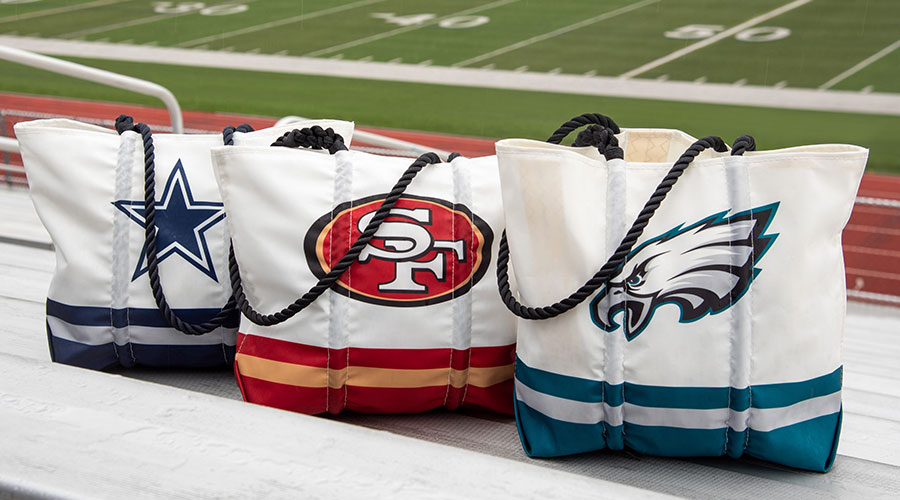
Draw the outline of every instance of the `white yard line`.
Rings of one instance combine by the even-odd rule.
[[[778,89],[768,86],[717,84],[651,80],[565,74],[551,75],[545,73],[428,66],[404,63],[394,64],[268,54],[252,54],[167,47],[154,47],[82,41],[0,36],[0,44],[51,55],[201,67],[388,81],[585,95],[748,106],[900,116],[900,95],[875,92],[869,94],[845,91],[790,88]]]
[[[193,11],[179,14],[163,14],[116,23],[112,24],[58,35],[59,38],[65,38],[72,39],[103,32],[128,27],[135,26],[152,22],[162,19],[179,17],[194,13]]]
[[[880,198],[868,197],[856,197],[856,204],[875,206],[885,207],[896,208],[900,209],[900,200],[896,200]]]
[[[884,294],[848,289],[847,292],[847,296],[852,298],[872,300],[896,305],[900,306],[900,296]]]
[[[898,40],[847,70],[821,85],[818,89],[828,89],[872,64],[889,54],[900,47],[900,40]]]
[[[227,32],[221,33],[179,43],[178,47],[191,47],[235,36],[243,35],[298,22],[340,12],[381,2],[385,0],[362,0],[357,2],[337,6],[330,8],[299,15]]]
[[[563,27],[556,30],[532,37],[478,56],[455,63],[451,66],[460,67],[469,65],[534,44],[539,42],[565,34],[570,32],[617,16],[654,3],[658,3],[662,0],[644,0],[639,2]]]
[[[4,18],[0,18],[0,23],[10,21],[18,21],[52,15],[62,13],[92,8],[117,3],[122,3],[129,0],[101,0],[92,2],[37,11],[25,14],[9,16]]]
[[[180,17],[198,13],[194,10],[190,10],[182,13],[172,14],[159,14],[147,17],[130,20],[68,33],[57,36],[60,38],[77,38],[89,35],[117,29],[141,25],[160,20]],[[213,4],[216,5],[228,5],[236,2],[229,1],[221,4]],[[250,3],[257,0],[241,0],[241,3]]]
[[[520,0],[499,0],[494,2],[467,9],[453,13],[418,24],[404,27],[380,33],[334,46],[325,48],[307,53],[305,56],[310,57],[314,57],[339,51],[348,48],[354,47],[400,34],[412,31],[436,24],[446,19],[454,17],[467,15],[491,9],[515,2]]]
[[[685,47],[620,75],[620,78],[631,78],[673,61],[693,52],[709,46],[717,42],[730,37],[740,32],[811,2],[813,0],[796,0],[790,3],[742,23],[708,38]]]

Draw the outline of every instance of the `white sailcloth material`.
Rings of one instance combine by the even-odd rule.
[[[605,285],[577,307],[550,320],[519,320],[516,374],[516,412],[523,446],[530,456],[557,456],[607,448],[670,456],[748,455],[795,467],[820,471],[829,469],[836,449],[841,417],[841,350],[846,298],[841,239],[867,159],[867,149],[846,145],[816,145],[769,151],[747,151],[742,157],[705,150],[688,167],[666,197],[624,261]],[[496,143],[510,251],[520,302],[533,308],[553,304],[576,290],[606,263],[671,165],[694,140],[678,130],[629,129],[618,135],[625,159],[606,160],[595,148],[576,148],[513,138]]]
[[[264,327],[242,318],[236,357],[236,372],[246,401],[305,413],[337,413],[345,409],[364,412],[420,412],[439,407],[456,408],[462,406],[512,413],[515,319],[500,301],[493,280],[498,239],[504,228],[496,157],[470,158],[458,157],[447,163],[426,164],[408,186],[373,237],[339,280],[307,307],[281,324]],[[222,147],[213,149],[213,163],[225,206],[243,286],[250,305],[261,314],[273,314],[303,295],[344,257],[413,160],[344,150],[331,155],[318,151],[272,147]]]
[[[145,246],[144,181],[144,148],[141,135],[131,130],[119,135],[113,130],[66,119],[51,119],[19,123],[15,126],[35,208],[53,241],[58,261],[47,298],[47,324],[51,356],[54,361],[94,369],[136,365],[178,367],[229,366],[232,361],[239,316],[236,312],[219,327],[203,335],[187,335],[172,328],[160,312],[150,289]],[[152,134],[155,149],[156,221],[160,281],[168,302],[179,318],[189,323],[202,323],[217,315],[231,295],[227,263],[230,237],[225,222],[225,213],[211,169],[209,148],[223,145],[223,134],[196,135]],[[349,139],[353,130],[353,123],[325,120],[298,123],[252,132],[234,134],[234,144],[269,144],[291,128],[318,125],[333,128]]]

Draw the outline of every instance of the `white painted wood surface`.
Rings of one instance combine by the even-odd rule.
[[[838,457],[832,472],[821,474],[790,470],[753,460],[707,459],[682,460],[602,452],[550,460],[529,460],[521,450],[512,418],[440,411],[419,415],[341,415],[337,417],[308,417],[243,403],[228,371],[179,371],[129,370],[110,375],[50,363],[45,334],[44,301],[54,265],[53,251],[46,249],[49,240],[30,208],[26,190],[0,190],[0,243],[0,499],[8,495],[71,498],[382,498],[510,498],[653,497],[662,494],[693,498],[900,498],[900,309],[850,303],[845,340],[844,423]]]
[[[619,484],[414,439],[367,428],[251,405],[207,395],[0,353],[4,375],[0,381],[0,421],[5,435],[0,461],[0,487],[24,494],[46,494],[69,498],[411,498],[536,498],[548,493],[566,498],[661,498],[665,495]]]
[[[0,241],[8,241],[12,240],[18,243],[25,243],[44,248],[48,247],[51,241],[50,237],[40,222],[25,188],[6,185],[0,185]]]

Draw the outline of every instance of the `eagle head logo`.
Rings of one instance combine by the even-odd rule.
[[[633,340],[649,325],[656,309],[667,304],[674,304],[680,308],[680,323],[693,322],[707,315],[724,311],[741,298],[761,269],[755,267],[774,242],[778,235],[765,233],[779,206],[777,202],[728,216],[726,211],[714,214],[686,227],[682,224],[641,244],[631,252],[616,273],[591,302],[590,307],[592,321],[601,329],[611,332],[622,326],[627,341]],[[621,313],[621,326],[615,319]]]

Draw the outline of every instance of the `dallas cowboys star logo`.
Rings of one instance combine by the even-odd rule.
[[[216,224],[225,218],[224,206],[222,202],[195,201],[182,164],[179,158],[167,181],[161,200],[155,203],[155,224],[157,228],[157,239],[158,259],[160,263],[170,256],[177,254],[215,281],[218,282],[207,243],[205,233]],[[142,227],[146,228],[145,201],[118,200],[113,205]],[[133,281],[149,270],[146,261],[147,249],[145,245],[140,256],[132,279]]]

